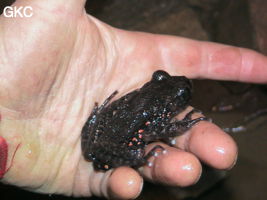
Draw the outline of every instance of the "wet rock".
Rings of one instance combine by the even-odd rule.
[[[228,44],[233,45],[244,47],[251,48],[261,52],[267,54],[267,11],[267,1],[263,0],[248,1],[244,0],[238,0],[234,1],[225,1],[224,4],[221,4],[221,9],[219,14],[215,20],[216,24],[214,32],[214,37],[216,41]]]
[[[187,2],[184,0],[179,1],[175,0],[151,0],[147,1],[139,0],[126,1],[122,0],[114,0],[112,3],[106,4],[101,8],[97,7],[99,12],[93,12],[93,10],[88,9],[89,13],[91,13],[99,19],[113,26],[129,30],[133,30],[150,32],[155,33],[177,35],[202,40],[210,40],[207,31],[203,28],[198,15],[193,8],[188,6]],[[93,4],[93,1],[88,1],[88,7],[90,7],[90,3]]]
[[[253,32],[254,42],[257,50],[267,55],[267,9],[267,1],[265,0],[255,0],[253,1],[248,1],[248,3],[250,14],[250,20],[253,27]]]

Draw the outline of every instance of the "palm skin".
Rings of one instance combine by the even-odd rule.
[[[1,116],[0,135],[8,141],[9,151],[8,163],[11,167],[4,177],[4,182],[22,187],[37,192],[81,196],[88,196],[93,195],[122,198],[134,198],[139,194],[142,184],[142,178],[137,172],[130,168],[124,167],[104,173],[93,171],[92,164],[85,161],[81,153],[80,134],[83,126],[93,107],[95,102],[102,102],[115,90],[119,90],[122,95],[139,87],[150,78],[154,70],[163,69],[174,75],[185,75],[191,78],[203,77],[208,78],[263,82],[267,80],[267,70],[262,70],[267,62],[266,57],[249,50],[242,49],[209,43],[194,41],[182,38],[124,31],[110,27],[87,14],[83,8],[84,1],[71,1],[67,3],[61,1],[48,3],[38,0],[31,1],[16,1],[16,5],[32,5],[35,15],[31,18],[20,18],[12,19],[1,16],[0,22],[1,54],[0,109]],[[234,165],[237,154],[237,148],[232,139],[213,124],[208,122],[201,122],[188,133],[177,139],[176,146],[183,150],[166,146],[169,154],[155,159],[155,167],[150,168],[146,166],[140,169],[140,174],[149,180],[175,185],[187,186],[196,182],[201,172],[201,167],[199,159],[214,167],[221,169],[227,169]],[[191,165],[190,171],[182,169],[184,165]],[[223,148],[224,152],[218,151],[218,147]],[[11,156],[15,153],[13,161]],[[201,138],[205,135],[205,141]]]

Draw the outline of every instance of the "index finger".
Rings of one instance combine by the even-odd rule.
[[[184,75],[190,78],[203,78],[223,80],[241,81],[246,82],[263,83],[267,83],[267,57],[253,50],[215,43],[211,42],[199,41],[175,36],[161,35],[145,33],[124,31],[120,30],[119,39],[121,47],[127,44],[128,48],[127,54],[130,54],[133,60],[140,60],[140,55],[146,55],[141,63],[145,63],[145,66],[137,65],[141,68],[146,67],[146,70],[154,70],[160,66],[165,70],[172,74],[176,74]],[[121,48],[124,53],[126,48]],[[148,54],[150,59],[148,60]]]
[[[165,66],[170,69],[178,71],[191,78],[204,78],[247,82],[262,83],[267,83],[267,57],[253,50],[209,42],[197,41],[183,38],[175,37],[161,36],[164,37],[159,40],[160,46],[171,47],[169,48],[161,48],[161,57],[166,57],[162,60],[168,60],[169,66]],[[177,65],[181,65],[178,68]]]

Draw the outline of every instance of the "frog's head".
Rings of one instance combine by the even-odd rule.
[[[173,80],[175,86],[174,91],[174,97],[179,101],[187,102],[191,99],[192,91],[192,81],[188,79],[184,76],[173,76],[172,78],[172,82]]]
[[[154,72],[152,78],[152,80],[156,81],[159,83],[161,83],[162,87],[159,87],[163,90],[158,92],[169,100],[165,103],[170,102],[174,103],[177,106],[182,106],[188,104],[188,102],[191,98],[192,88],[192,82],[184,76],[171,76],[166,72],[161,70],[157,70],[159,71]]]

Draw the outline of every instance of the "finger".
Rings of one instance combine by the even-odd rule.
[[[180,37],[140,33],[136,33],[123,31],[119,31],[119,46],[125,46],[126,43],[129,48],[126,52],[124,47],[121,53],[132,60],[139,60],[139,63],[145,63],[146,65],[139,65],[140,68],[145,67],[147,71],[147,66],[151,72],[160,67],[173,74],[178,74],[185,75],[190,78],[204,78],[226,80],[245,81],[259,83],[263,83],[267,82],[267,57],[252,50],[208,42],[196,41]],[[145,58],[147,60],[141,60]]]
[[[141,176],[134,170],[132,168],[126,167],[120,167],[113,170],[110,170],[104,173],[105,172],[93,172],[90,177],[90,187],[92,194],[96,195],[97,196],[103,196],[107,198],[120,199],[132,199],[137,197],[140,193],[142,189],[143,184],[143,180]]]
[[[39,0],[16,0],[15,4],[23,5],[28,6],[37,6],[42,8],[43,9],[54,12],[58,14],[67,11],[70,13],[72,13],[76,11],[82,11],[84,8],[86,0],[67,0],[69,1],[63,0],[45,0],[47,1]]]
[[[160,154],[156,157],[152,157],[148,160],[153,164],[151,166],[146,165],[140,169],[143,176],[147,179],[153,182],[157,182],[162,183],[169,185],[176,186],[188,186],[193,184],[197,182],[201,174],[202,169],[199,160],[195,156],[190,153],[182,151],[178,149],[162,144],[159,144],[164,147],[167,153]],[[149,145],[147,151],[151,150],[151,149],[155,144]]]
[[[223,132],[220,128],[213,124],[209,122],[203,122],[197,125],[190,130],[189,139],[186,140],[185,149],[186,150],[194,154],[203,161],[209,165],[215,168],[220,169],[229,169],[233,167],[236,161],[237,157],[237,147],[234,141],[230,136]],[[179,144],[178,142],[178,146],[180,146]]]
[[[114,170],[109,179],[108,186],[108,191],[109,197],[111,197],[115,199],[135,199],[141,193],[143,185],[143,180],[141,176],[134,170],[132,168],[126,167],[121,167]]]
[[[196,64],[195,69],[188,70],[188,65],[183,68],[195,78],[204,78],[226,80],[241,81],[246,82],[265,83],[267,80],[267,57],[252,50],[225,45],[208,42],[202,42],[189,40],[185,40],[188,50],[193,52],[189,54],[199,54],[199,58],[195,60]]]
[[[202,121],[192,127],[188,132],[181,136],[176,138],[174,147],[175,146],[182,149],[192,153],[197,156],[200,160],[213,167],[219,169],[229,169],[233,167],[236,161],[238,152],[236,143],[234,141],[229,135],[222,131],[219,127],[212,123],[207,121]],[[193,118],[200,117],[200,113],[192,115]]]

